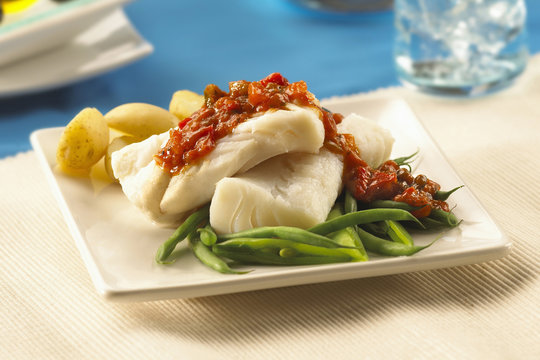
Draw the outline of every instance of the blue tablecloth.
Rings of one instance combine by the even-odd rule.
[[[391,10],[346,15],[324,14],[303,10],[284,0],[218,0],[196,1],[162,0],[158,2],[150,0],[139,0],[127,6],[126,12],[140,34],[155,46],[155,53],[138,62],[98,77],[54,90],[0,100],[0,158],[30,149],[29,135],[34,129],[64,125],[84,107],[91,106],[105,112],[120,104],[128,102],[146,102],[167,108],[173,92],[181,88],[201,92],[206,84],[214,83],[226,89],[229,81],[238,79],[257,80],[272,72],[280,72],[292,81],[307,80],[310,90],[320,98],[362,92],[398,84],[392,60],[393,14]],[[540,1],[527,0],[529,44],[531,53],[540,52]]]

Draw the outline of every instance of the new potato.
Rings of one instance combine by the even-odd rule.
[[[156,134],[160,134],[178,125],[179,119],[174,115],[168,111],[160,107],[145,103],[128,103],[116,107],[108,112],[105,116],[108,126],[112,129],[119,131],[128,135],[144,139]]]
[[[67,125],[59,141],[56,156],[57,163],[65,172],[84,170],[88,170],[104,156],[109,142],[109,130],[106,122],[102,114],[96,108],[85,108],[74,117]]]
[[[174,93],[169,106],[169,111],[176,116],[179,120],[183,120],[183,119],[192,115],[196,110],[200,109],[204,102],[204,97],[194,92],[187,90],[179,90]]]
[[[59,141],[56,156],[57,163],[64,172],[74,175],[84,175],[104,156],[105,169],[110,177],[114,179],[110,162],[112,153],[129,144],[143,140],[153,135],[164,133],[168,130],[177,126],[179,121],[189,116],[203,105],[204,101],[203,96],[187,90],[182,90],[175,92],[170,103],[170,111],[157,106],[145,103],[127,103],[114,108],[104,115],[94,108],[86,108],[74,117],[66,127]],[[125,135],[114,138],[109,145],[110,132],[119,132]]]

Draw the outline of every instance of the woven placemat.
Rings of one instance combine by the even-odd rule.
[[[540,176],[540,55],[531,59],[528,69],[511,88],[490,96],[465,100],[430,97],[401,88],[385,89],[357,96],[362,98],[399,97],[406,99],[457,171],[513,243],[511,254],[497,261],[445,269],[202,298],[139,303],[110,303],[101,298],[95,290],[33,152],[24,153],[0,161],[0,240],[0,323],[0,357],[10,359],[318,359],[540,359],[540,319],[538,307],[540,300],[539,262],[540,194],[537,187]]]

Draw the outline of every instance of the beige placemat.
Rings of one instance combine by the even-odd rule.
[[[538,250],[540,233],[540,55],[533,58],[526,72],[512,88],[488,97],[469,100],[442,99],[418,94],[402,88],[386,89],[358,96],[369,98],[399,96],[407,100],[464,180],[478,197],[514,244],[512,253],[501,260],[447,269],[194,299],[127,304],[106,302],[96,292],[33,153],[26,153],[0,161],[0,302],[0,358],[13,359],[370,359],[540,359],[540,291]]]

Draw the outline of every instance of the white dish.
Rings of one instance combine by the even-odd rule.
[[[72,0],[68,2],[60,3],[49,0],[39,0],[34,4],[21,12],[6,14],[0,25],[0,47],[2,51],[0,55],[0,66],[22,59],[26,58],[65,43],[97,21],[130,0]]]
[[[172,266],[157,265],[154,261],[154,254],[161,243],[166,240],[173,230],[157,227],[144,218],[127,200],[118,185],[109,185],[99,190],[89,179],[73,178],[55,170],[55,150],[62,128],[41,129],[32,134],[31,141],[51,185],[97,290],[109,300],[138,301],[205,296],[270,288],[400,273],[446,267],[486,261],[501,257],[509,251],[511,245],[470,191],[465,187],[452,196],[452,204],[457,204],[455,215],[465,220],[459,227],[448,232],[432,246],[410,257],[388,257],[372,256],[369,262],[293,267],[249,266],[254,271],[244,275],[225,275],[206,268],[190,253],[185,243],[178,245],[180,257]],[[463,184],[404,101],[390,99],[373,101],[334,100],[323,103],[326,107],[344,114],[355,112],[376,119],[384,126],[391,129],[396,139],[394,156],[402,156],[420,150],[417,172],[427,174],[447,189]],[[436,234],[415,236],[415,242],[420,245],[429,243]]]
[[[0,97],[4,97],[45,90],[64,85],[95,76],[135,61],[152,53],[153,47],[140,36],[132,26],[122,10],[117,9],[102,18],[71,41],[63,46],[28,59],[0,67]]]

